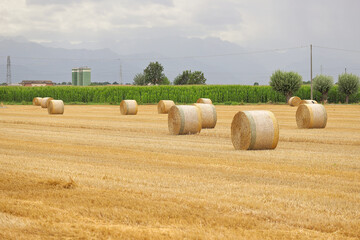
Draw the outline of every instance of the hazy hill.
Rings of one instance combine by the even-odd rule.
[[[109,48],[98,50],[53,48],[24,40],[15,40],[3,39],[0,43],[0,70],[3,74],[0,73],[0,82],[6,82],[6,56],[11,55],[11,60],[12,82],[19,82],[23,80],[51,80],[56,82],[71,81],[71,68],[83,66],[88,66],[92,68],[92,81],[98,81],[119,82],[120,70],[120,63],[122,66],[123,83],[131,83],[135,74],[143,71],[150,61],[159,61],[164,67],[166,76],[172,81],[176,76],[184,70],[199,70],[204,72],[209,84],[252,84],[257,79],[245,77],[240,74],[245,71],[249,72],[251,68],[255,72],[263,67],[258,64],[249,56],[240,58],[235,56],[214,57],[214,55],[244,51],[239,47],[216,39],[206,39],[208,40],[195,39],[191,40],[178,38],[178,40],[174,39],[162,39],[162,41],[149,41],[143,44],[140,42],[132,42],[127,45],[124,43],[109,43]],[[134,49],[134,54],[129,54],[130,49]],[[120,54],[116,52],[124,51],[127,54]],[[137,48],[134,46],[142,46]]]
[[[268,84],[271,73],[277,69],[297,71],[302,75],[305,81],[310,79],[310,59],[309,48],[301,48],[278,51],[265,51],[249,49],[245,49],[235,44],[214,38],[200,39],[192,39],[177,37],[167,38],[125,39],[114,41],[100,42],[96,45],[85,43],[76,46],[80,49],[70,49],[51,47],[52,43],[40,44],[30,42],[23,38],[9,39],[0,39],[0,82],[6,82],[6,56],[11,55],[12,82],[15,83],[24,80],[51,80],[57,82],[71,82],[71,69],[75,67],[87,66],[92,68],[92,81],[105,82],[119,82],[120,76],[120,63],[122,67],[123,83],[131,83],[134,76],[141,71],[152,61],[159,61],[164,67],[164,72],[171,81],[184,70],[199,70],[204,72],[209,84],[252,84],[256,82],[263,84]],[[322,72],[326,74],[333,75],[336,81],[337,75],[343,72],[346,66],[348,71],[360,75],[360,52],[347,52],[313,47],[313,76]],[[100,45],[108,47],[103,49],[97,49]],[[60,46],[59,42],[53,46]]]

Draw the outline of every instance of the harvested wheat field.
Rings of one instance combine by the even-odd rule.
[[[325,129],[298,129],[295,116],[296,108],[281,105],[217,106],[217,126],[213,129],[202,129],[200,134],[188,135],[170,135],[168,128],[168,116],[158,114],[156,105],[139,106],[137,115],[120,115],[119,106],[67,106],[64,115],[49,115],[47,111],[35,106],[8,106],[0,111],[0,239],[74,238],[79,239],[317,239],[360,239],[360,105],[326,105],[328,121]],[[271,110],[279,122],[280,135],[276,150],[245,151],[235,150],[231,141],[231,122],[237,111]]]

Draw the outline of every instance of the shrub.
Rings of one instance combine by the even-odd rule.
[[[273,89],[274,90],[283,94],[286,98],[286,102],[289,102],[288,101],[293,94],[294,93],[299,90],[302,84],[302,78],[298,73],[292,72],[285,72],[278,70],[272,74],[272,75],[270,79],[270,85]]]
[[[204,77],[204,73],[203,73],[200,71],[191,72],[191,70],[185,70],[187,71],[183,71],[183,73],[178,75],[174,80],[174,85],[181,85],[192,84],[190,85],[199,84],[205,84],[206,82],[206,78]]]
[[[166,77],[163,72],[164,68],[163,67],[160,63],[156,62],[150,62],[150,63],[144,70],[145,84],[160,85],[161,85],[165,83],[165,85],[168,85],[169,83],[168,79]]]
[[[346,73],[339,75],[338,82],[339,89],[338,87],[339,92],[345,94],[346,96],[346,100],[344,101],[348,104],[350,96],[358,92],[359,86],[359,77],[353,74],[349,74]]]
[[[133,84],[136,85],[145,85],[145,75],[143,73],[140,73],[136,74],[133,80]]]
[[[322,100],[323,102],[327,101],[328,93],[332,87],[333,85],[333,79],[331,76],[321,75],[317,75],[313,80],[313,86],[315,90],[320,92],[322,95]]]

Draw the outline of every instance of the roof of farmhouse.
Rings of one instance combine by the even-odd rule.
[[[53,84],[53,82],[49,80],[24,80],[20,83],[23,84]]]

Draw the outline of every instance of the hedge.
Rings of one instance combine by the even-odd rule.
[[[286,103],[286,97],[276,92],[269,86],[255,86],[233,85],[193,85],[191,86],[90,86],[86,87],[74,86],[58,86],[36,87],[8,86],[0,86],[0,101],[18,103],[31,102],[34,97],[44,97],[49,96],[55,99],[61,99],[66,103],[70,103],[74,102],[81,103],[91,103],[118,104],[124,99],[133,99],[137,100],[139,104],[155,104],[164,99],[172,100],[177,103],[194,103],[199,97],[210,98],[215,103],[226,103],[230,102],[243,103]],[[339,93],[336,85],[329,91],[328,98],[328,102],[331,103],[345,102],[345,95]],[[297,93],[293,94],[303,99],[310,99],[310,85],[303,85]],[[350,103],[356,103],[360,102],[360,90],[357,95],[352,95],[349,100]],[[314,91],[314,99],[321,102],[321,93]]]

